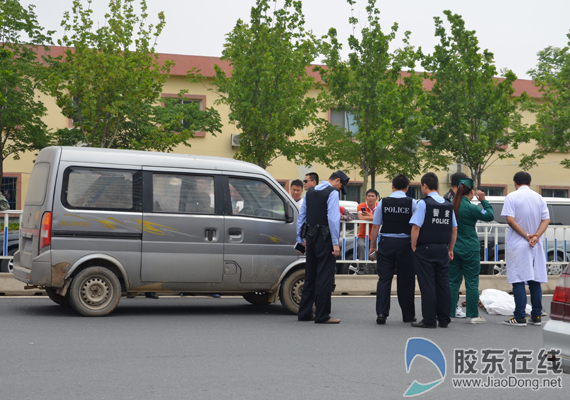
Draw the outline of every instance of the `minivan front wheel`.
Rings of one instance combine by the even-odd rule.
[[[85,316],[104,316],[112,312],[118,304],[121,294],[121,288],[120,283],[116,275],[109,270],[103,267],[89,267],[78,274],[72,281],[69,290],[69,298],[70,304],[75,311]]]
[[[279,294],[281,302],[286,311],[292,314],[298,314],[301,298],[305,280],[305,269],[299,269],[288,275],[283,281],[281,285]]]

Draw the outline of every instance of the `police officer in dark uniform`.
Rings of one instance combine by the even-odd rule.
[[[415,322],[415,280],[414,263],[410,237],[411,231],[410,220],[416,208],[416,200],[406,196],[410,181],[405,175],[399,174],[392,181],[392,194],[380,201],[374,215],[371,237],[370,251],[371,255],[376,249],[378,231],[380,230],[380,240],[377,253],[377,271],[379,278],[377,285],[376,306],[377,324],[385,324],[389,315],[391,287],[395,269],[397,266],[397,290],[398,300],[402,313],[404,322]]]
[[[451,305],[449,275],[449,260],[453,259],[453,251],[457,234],[457,224],[453,210],[453,204],[447,201],[437,193],[439,186],[437,175],[431,172],[424,175],[421,179],[421,188],[425,198],[418,202],[416,211],[409,222],[412,226],[411,235],[411,245],[414,252],[415,268],[421,293],[423,321],[417,322],[412,322],[412,326],[424,328],[436,328],[436,322],[439,321],[439,326],[443,328],[447,327],[450,321],[450,313]]]
[[[336,263],[335,258],[340,252],[338,243],[340,224],[339,190],[346,194],[346,190],[349,180],[345,173],[339,170],[332,174],[328,180],[308,190],[305,196],[305,200],[301,207],[297,223],[297,243],[304,243],[306,247],[306,256],[305,279],[298,316],[298,321],[313,321],[317,323],[338,324],[341,320],[330,317],[331,299],[334,283],[334,276]],[[313,316],[313,303],[316,308],[316,312]]]

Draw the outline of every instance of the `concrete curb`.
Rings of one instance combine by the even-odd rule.
[[[333,294],[338,295],[368,295],[375,294],[378,277],[374,275],[336,275],[335,279],[336,287]],[[18,281],[9,273],[0,273],[0,296],[30,296],[34,295],[45,294],[45,291],[37,289],[29,290],[24,289],[24,283]],[[496,289],[508,292],[512,292],[512,285],[508,284],[506,280],[506,276],[500,276],[480,275],[479,290],[481,291],[488,288]],[[543,294],[552,294],[556,286],[559,276],[548,276],[548,283],[542,284]],[[397,276],[394,276],[391,292],[394,296],[396,293],[396,284]],[[460,289],[461,294],[465,294],[465,288],[463,282]],[[416,294],[420,295],[419,286],[416,280]]]

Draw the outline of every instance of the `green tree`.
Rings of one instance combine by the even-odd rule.
[[[395,38],[398,27],[395,23],[388,34],[383,33],[375,0],[368,0],[367,10],[367,26],[360,31],[360,39],[353,34],[348,39],[350,53],[346,61],[341,59],[342,44],[338,41],[336,29],[331,28],[328,35],[329,41],[324,45],[325,67],[318,68],[322,78],[329,88],[325,95],[328,104],[334,112],[345,115],[347,122],[344,128],[329,124],[317,128],[310,136],[309,142],[321,143],[321,147],[306,157],[323,163],[333,168],[359,168],[363,176],[362,198],[368,186],[368,178],[372,177],[372,189],[375,185],[375,175],[382,174],[393,176],[401,172],[412,176],[421,172],[422,165],[420,132],[425,121],[419,111],[423,101],[423,78],[413,71],[420,54],[409,43],[410,32],[406,32],[403,47],[390,53],[389,46]],[[355,29],[360,22],[352,16],[349,21]],[[355,2],[348,0],[352,7]]]
[[[251,20],[248,24],[239,19],[234,28],[228,35],[221,59],[229,62],[233,68],[229,77],[217,64],[214,84],[221,97],[217,102],[230,106],[229,121],[237,126],[240,132],[240,148],[235,158],[254,163],[266,169],[278,156],[283,156],[290,160],[294,160],[298,153],[298,143],[293,139],[297,131],[303,129],[317,121],[318,103],[316,98],[308,96],[309,91],[316,86],[313,78],[307,75],[307,69],[318,53],[317,41],[313,35],[305,30],[301,1],[285,0],[283,8],[270,12],[270,4],[277,1],[259,0],[251,10]]]
[[[510,98],[514,92],[513,83],[517,78],[513,71],[507,71],[502,79],[494,78],[497,74],[492,53],[487,50],[480,51],[476,32],[467,30],[463,18],[449,11],[444,11],[451,28],[451,36],[447,35],[441,18],[434,17],[436,29],[435,34],[440,40],[433,53],[424,58],[422,64],[434,83],[427,106],[423,109],[425,114],[434,124],[423,134],[432,145],[426,147],[430,156],[445,154],[451,157],[450,161],[456,161],[468,167],[476,186],[480,186],[482,173],[498,159],[513,158],[512,150],[528,138],[523,129],[517,103]]]
[[[535,102],[529,99],[525,104],[526,108],[536,113],[536,123],[531,126],[531,136],[536,140],[538,144],[532,154],[525,156],[521,162],[528,168],[537,164],[535,160],[543,158],[546,154],[556,151],[563,153],[570,151],[570,32],[567,36],[569,41],[567,46],[562,48],[548,47],[538,53],[538,64],[536,68],[529,71],[534,83],[542,93],[542,102]],[[570,168],[570,159],[566,158],[560,163],[566,168]]]
[[[62,24],[66,33],[57,43],[65,48],[64,56],[45,58],[49,65],[50,77],[46,90],[54,97],[64,116],[73,120],[73,129],[59,129],[56,134],[56,143],[69,145],[80,144],[93,147],[170,151],[179,144],[190,145],[186,142],[198,130],[214,133],[219,131],[221,126],[219,114],[214,110],[199,111],[197,104],[183,104],[181,98],[175,99],[161,98],[162,88],[174,63],[170,61],[159,63],[159,56],[155,49],[157,39],[165,25],[164,13],[159,13],[157,25],[147,25],[146,0],[140,0],[141,15],[136,14],[133,4],[135,0],[110,0],[105,24],[95,30],[90,8],[91,0],[87,1],[88,7],[84,8],[80,0],[74,0],[71,13],[66,11]]]
[[[47,128],[41,118],[46,115],[46,109],[42,102],[35,100],[35,90],[40,80],[39,75],[41,71],[36,52],[37,45],[51,43],[49,36],[54,32],[43,33],[43,29],[39,25],[32,5],[24,9],[17,0],[0,0],[0,7],[0,178],[3,174],[3,163],[9,156],[17,160],[22,152],[37,150],[45,146],[49,143]]]

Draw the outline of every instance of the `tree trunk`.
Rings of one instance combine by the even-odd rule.
[[[365,202],[366,200],[366,194],[368,182],[369,172],[367,169],[363,168],[363,184],[361,188],[361,197],[360,202]]]
[[[376,171],[374,170],[372,171],[371,172],[371,188],[374,189],[375,189],[375,183]]]

